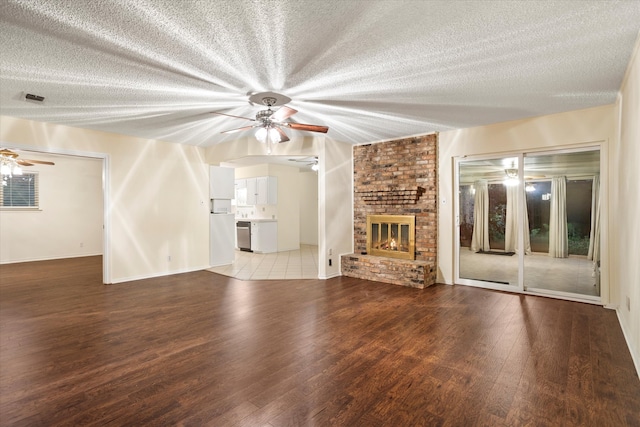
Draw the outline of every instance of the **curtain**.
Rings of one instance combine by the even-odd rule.
[[[588,259],[593,261],[593,276],[597,277],[596,284],[599,283],[598,271],[600,258],[600,212],[600,186],[599,175],[595,175],[593,179],[592,188],[591,226],[589,247],[588,252]]]
[[[597,262],[599,255],[599,244],[600,230],[599,221],[600,209],[599,192],[600,188],[599,175],[595,175],[593,178],[592,189],[591,221],[591,225],[588,255],[588,259]]]
[[[550,214],[549,237],[549,256],[557,258],[564,258],[568,257],[568,234],[566,208],[566,177],[552,177]]]
[[[505,252],[517,252],[518,244],[518,230],[517,226],[518,210],[518,197],[517,197],[520,186],[507,186],[506,189],[507,199],[505,233]],[[526,192],[524,195],[524,244],[525,254],[530,254],[531,252],[529,227],[527,207],[526,206]]]
[[[479,180],[474,182],[475,193],[474,206],[474,224],[470,249],[475,252],[482,251],[486,251],[490,250],[489,241],[489,203],[488,184],[487,180]]]

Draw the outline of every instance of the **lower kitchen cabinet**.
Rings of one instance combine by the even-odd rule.
[[[277,221],[251,221],[251,248],[253,252],[262,253],[270,253],[277,252]]]

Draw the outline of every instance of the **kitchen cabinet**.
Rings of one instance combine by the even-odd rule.
[[[246,181],[246,193],[247,191],[246,205],[252,206],[257,204],[257,178],[247,178]]]
[[[237,205],[240,206],[269,205],[277,205],[277,177],[264,176],[262,177],[255,177],[243,179],[239,179],[235,181],[235,194]]]
[[[266,176],[264,177],[258,177],[256,180],[257,189],[256,200],[256,204],[261,205],[277,205],[277,177]]]
[[[235,193],[236,205],[241,206],[247,206],[247,196],[246,183],[246,179],[239,179],[235,181]]]
[[[277,221],[251,221],[251,248],[253,252],[260,253],[270,253],[277,252]]]
[[[234,199],[234,169],[216,166],[210,166],[210,181],[209,186],[211,199]]]

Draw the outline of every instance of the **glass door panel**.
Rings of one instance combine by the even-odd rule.
[[[528,215],[528,231],[532,248],[524,258],[524,288],[530,290],[534,289],[561,293],[569,293],[596,297],[600,296],[599,277],[599,233],[596,228],[599,190],[599,171],[600,157],[599,150],[524,156],[524,166],[526,211]]]
[[[535,253],[547,253],[549,242],[549,224],[551,180],[532,180],[530,179],[526,181],[525,191],[526,203],[529,227],[531,251]]]
[[[514,200],[509,200],[510,195],[506,188],[510,185],[517,184],[517,158],[495,158],[482,160],[460,161],[458,165],[458,221],[459,225],[458,254],[458,279],[460,283],[473,284],[495,288],[518,287],[518,257],[512,249],[506,248],[505,240],[508,233],[508,223],[516,218],[514,208],[518,203]]]

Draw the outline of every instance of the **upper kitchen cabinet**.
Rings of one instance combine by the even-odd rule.
[[[257,185],[256,204],[259,205],[277,205],[277,177],[265,176],[267,177],[258,177],[256,180]]]
[[[210,166],[210,199],[232,199],[235,197],[234,192],[235,185],[234,184],[234,169],[216,166]]]
[[[239,179],[235,181],[235,192],[236,204],[239,206],[247,206],[247,188],[246,179]]]
[[[246,201],[246,205],[250,205],[250,206],[258,204],[257,203],[257,181],[256,183],[257,178],[247,178],[246,181],[247,196]]]
[[[237,206],[271,205],[277,205],[277,177],[264,176],[262,177],[255,177],[235,180],[236,196]]]

